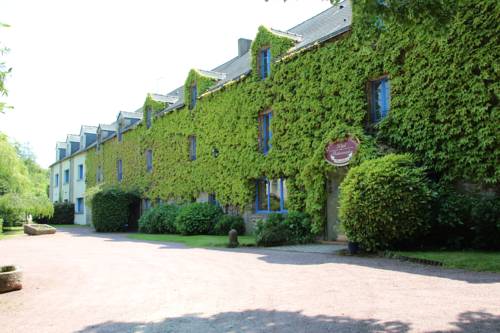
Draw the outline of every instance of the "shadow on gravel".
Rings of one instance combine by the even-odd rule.
[[[467,282],[473,284],[500,283],[500,274],[494,273],[472,272],[453,269],[447,269],[439,267],[406,262],[401,260],[376,257],[343,256],[335,254],[309,253],[278,251],[267,248],[241,247],[236,249],[220,248],[207,248],[207,250],[214,251],[222,251],[248,253],[257,255],[258,259],[270,264],[287,265],[310,265],[335,264],[356,265],[376,269],[380,269],[448,279]],[[130,239],[123,233],[97,233],[88,227],[84,228],[60,228],[60,231],[68,233],[76,237],[94,237],[103,238],[107,241],[118,242],[146,243],[158,245],[160,249],[191,249],[183,244],[175,243],[168,243]]]
[[[77,333],[142,332],[159,332],[163,333],[170,332],[180,333],[185,332],[220,333],[239,332],[243,333],[274,332],[355,332],[359,333],[372,332],[404,333],[410,331],[410,325],[399,321],[383,322],[373,319],[356,319],[340,316],[306,316],[299,312],[270,311],[257,309],[240,312],[229,312],[221,313],[208,317],[202,317],[196,313],[179,317],[169,318],[156,323],[131,322],[131,323],[111,321],[89,326]]]

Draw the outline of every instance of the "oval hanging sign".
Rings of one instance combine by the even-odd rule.
[[[359,143],[357,139],[350,137],[346,138],[348,139],[339,140],[328,144],[325,150],[325,160],[329,163],[335,166],[344,166],[348,165],[357,150]]]

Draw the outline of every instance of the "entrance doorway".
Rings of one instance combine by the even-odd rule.
[[[339,188],[340,184],[344,179],[347,172],[347,168],[340,168],[338,167],[333,170],[327,175],[326,188],[327,196],[326,209],[326,213],[327,221],[325,229],[325,240],[331,241],[338,240],[345,240],[345,236],[340,226],[340,223],[338,215],[339,213],[339,195],[340,193]]]
[[[138,221],[140,217],[141,213],[141,203],[140,199],[136,198],[134,198],[130,204],[129,209],[129,217],[128,221],[127,230],[129,232],[137,232],[138,230]]]

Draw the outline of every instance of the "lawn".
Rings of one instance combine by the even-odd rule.
[[[443,263],[443,266],[449,268],[456,268],[474,271],[487,271],[500,273],[500,252],[461,251],[436,251],[414,252],[408,252],[398,251],[400,252],[393,252],[398,255],[414,258],[424,259],[436,261]]]
[[[3,233],[0,233],[0,240],[12,237],[17,236],[24,234],[23,229],[23,227],[4,227],[4,229]]]
[[[163,242],[178,243],[182,243],[190,247],[226,247],[228,243],[228,236],[204,235],[187,236],[171,234],[152,234],[137,233],[126,236],[129,238],[139,240]],[[255,246],[255,238],[252,236],[239,236],[238,239],[241,246]]]

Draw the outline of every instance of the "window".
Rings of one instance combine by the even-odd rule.
[[[197,97],[197,85],[195,84],[193,84],[190,89],[191,94],[190,98],[191,96],[189,107],[189,109],[194,109],[195,105],[196,107]]]
[[[152,119],[152,111],[151,106],[147,106],[146,111],[146,127],[149,129],[151,127]]]
[[[287,201],[288,197],[286,183],[286,179],[269,180],[266,178],[257,181],[256,188],[256,209],[257,213],[272,213],[270,212],[287,213]]]
[[[147,172],[152,172],[153,166],[153,156],[151,148],[146,151],[146,158]]]
[[[117,177],[118,181],[122,181],[123,177],[123,175],[122,160],[120,159],[118,160],[117,161]]]
[[[266,78],[270,75],[271,67],[270,68],[271,62],[271,53],[270,48],[265,48],[260,51],[260,73],[261,79],[265,79]]]
[[[69,182],[69,169],[66,169],[64,172],[64,184],[68,184]]]
[[[123,133],[122,126],[121,122],[119,122],[117,134],[118,141],[121,142],[123,137]]]
[[[144,199],[143,200],[143,212],[144,212],[150,209],[151,207],[151,203],[150,199],[146,199],[148,198]]]
[[[75,208],[75,213],[78,214],[83,214],[84,212],[84,199],[82,198],[77,198],[77,200]]]
[[[370,81],[370,119],[372,123],[376,123],[383,119],[388,115],[390,108],[390,83],[388,78],[385,77],[378,80]]]
[[[100,166],[98,166],[96,173],[96,178],[97,182],[102,182],[103,180],[103,174],[102,167]]]
[[[196,160],[197,157],[196,152],[197,147],[196,146],[196,136],[189,136],[189,160],[193,161]]]
[[[97,133],[96,146],[96,151],[99,151],[100,149],[101,136],[101,132],[100,131]]]
[[[55,174],[55,186],[58,187],[59,185],[59,174]]]
[[[83,164],[79,164],[78,167],[78,180],[83,180],[84,176],[84,171]]]
[[[208,196],[208,202],[209,204],[219,206],[219,204],[217,200],[216,199],[216,194],[214,193],[210,193]]]
[[[264,155],[268,155],[267,154],[271,148],[271,144],[270,141],[272,137],[272,133],[270,125],[271,125],[272,112],[268,112],[260,115],[259,118],[259,147],[261,151]]]

